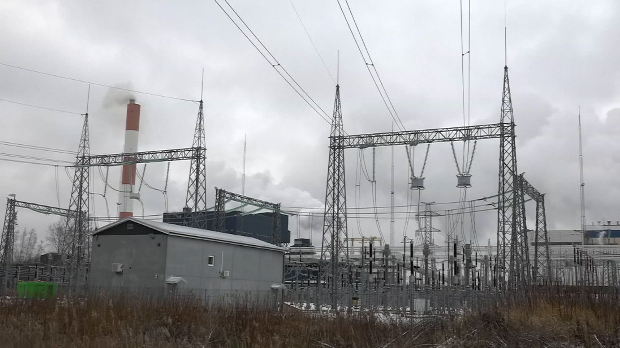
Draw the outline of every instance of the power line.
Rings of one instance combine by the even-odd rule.
[[[0,161],[12,162],[29,164],[46,166],[55,167],[57,167],[57,165],[47,163],[35,162],[31,161],[19,160],[4,158],[0,158]]]
[[[0,152],[0,156],[2,156],[16,158],[29,160],[42,161],[57,163],[64,163],[73,164],[73,162],[69,161],[60,160],[45,158],[30,156],[16,154]]]
[[[30,107],[40,109],[57,112],[76,115],[82,115],[81,113],[63,110],[52,108],[45,107],[31,104],[19,102],[14,101],[0,98],[0,101]]]
[[[53,148],[41,146],[25,144],[18,143],[5,141],[0,141],[0,145],[15,147],[27,149],[32,150],[44,151],[48,152],[52,152],[56,153],[73,155],[77,154],[77,152],[68,150]]]
[[[320,213],[313,213],[291,212],[283,211],[281,212],[290,215],[312,217],[316,215],[319,216],[324,215]],[[459,213],[453,213],[454,209],[449,210],[439,211],[437,216],[449,216],[456,215]],[[146,220],[161,220],[162,214],[147,214],[149,215],[144,215]],[[115,221],[119,219],[116,217],[110,217],[112,218],[104,217],[100,217],[95,216],[89,218],[91,219],[101,221],[107,220],[109,219]],[[479,212],[494,211],[498,209],[493,207],[489,208],[479,209],[471,212]],[[375,220],[375,216],[369,216],[367,217],[359,217],[362,219]],[[396,217],[395,219],[401,220],[405,220],[407,217]],[[207,219],[205,221],[210,221],[215,218]],[[382,219],[389,219],[389,217],[379,218]],[[402,214],[406,214],[406,212],[401,212]],[[353,217],[349,218],[353,220]]]
[[[344,0],[346,4],[356,30],[360,38],[368,59],[366,59],[361,47],[342,6],[340,0],[336,0],[339,6],[351,34],[362,57],[372,79],[382,99],[392,118],[396,123],[397,127],[403,132],[405,128],[387,92],[366,45],[349,4],[348,0]]]
[[[323,64],[333,83],[335,84],[338,83],[334,80],[333,76],[330,71],[321,55],[318,50],[308,31],[301,18],[293,2],[293,0],[289,0],[293,9],[303,28],[307,36],[315,50],[315,51]]]
[[[290,86],[315,112],[329,124],[331,124],[331,118],[310,96],[277,60],[271,53],[257,36],[234,9],[227,0],[223,0],[247,30],[249,34],[253,36],[257,42],[253,41],[242,27],[220,3],[216,0],[214,1],[246,38],[263,57]],[[259,44],[263,49],[262,51],[258,46]],[[267,55],[272,58],[267,58]]]
[[[312,207],[290,206],[283,206],[283,208],[290,209],[323,210],[325,207]],[[375,209],[374,205],[369,207],[348,207],[347,210],[360,210]],[[489,199],[497,197],[499,195],[494,195],[490,196],[474,199],[470,200],[467,202],[474,201],[485,201]],[[436,202],[432,205],[444,205],[459,204],[461,201],[452,201],[448,202]],[[408,205],[395,205],[394,208],[406,208]],[[389,206],[379,206],[375,208],[382,209],[389,209]],[[496,204],[494,203],[488,203],[491,204]]]
[[[29,72],[43,75],[77,82],[103,87],[141,94],[158,97],[176,100],[191,102],[197,102],[194,100],[164,95],[155,93],[147,92],[115,86],[108,85],[100,83],[74,78],[56,74],[49,73],[37,70],[22,67],[6,63],[0,62],[0,65],[11,68]]]

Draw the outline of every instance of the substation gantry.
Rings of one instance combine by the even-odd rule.
[[[534,262],[532,268],[532,279],[535,284],[540,284],[546,281],[550,283],[553,281],[551,269],[551,265],[549,249],[549,244],[546,219],[545,202],[545,194],[541,193],[524,178],[524,174],[519,174],[520,186],[523,196],[529,196],[536,204],[536,218],[534,234],[534,241],[531,243],[534,247]],[[523,230],[527,232],[526,219],[523,219],[524,226]]]
[[[428,144],[433,143],[495,139],[500,139],[499,164],[497,251],[496,272],[497,286],[501,289],[515,289],[529,284],[529,252],[525,226],[524,203],[522,185],[525,181],[520,179],[517,169],[516,142],[515,127],[508,73],[508,67],[504,67],[504,75],[500,123],[457,127],[351,135],[344,133],[342,118],[339,86],[337,86],[331,127],[325,205],[323,235],[319,276],[322,282],[328,285],[328,296],[334,309],[340,303],[350,287],[344,279],[348,269],[349,253],[347,245],[342,242],[348,239],[347,224],[346,193],[344,150],[354,148],[360,149],[387,146]],[[546,221],[540,228],[546,240]],[[533,186],[527,184],[528,194],[534,194]],[[541,200],[542,215],[540,219],[544,220],[544,205]],[[535,263],[541,264],[537,253]],[[547,258],[545,267],[549,267]]]
[[[281,245],[281,203],[273,203],[246,196],[230,192],[216,187],[215,208],[215,230],[221,232],[225,232],[225,223],[226,215],[225,204],[230,201],[234,201],[242,204],[242,206],[250,205],[256,207],[256,209],[244,214],[249,214],[261,210],[269,210],[273,216],[272,227],[272,244],[279,246]]]
[[[116,166],[143,163],[166,162],[184,160],[191,160],[186,202],[186,206],[195,211],[206,209],[206,169],[205,165],[206,155],[203,108],[203,101],[200,99],[197,119],[192,148],[187,148],[102,155],[90,155],[88,113],[85,114],[84,122],[74,168],[75,172],[72,184],[72,190],[69,208],[70,214],[67,218],[67,230],[72,231],[70,279],[76,287],[79,279],[83,278],[79,273],[83,265],[90,258],[90,241],[86,236],[89,230],[89,167],[106,166]],[[195,220],[192,227],[199,227]]]
[[[118,166],[132,164],[146,163],[165,162],[185,160],[195,160],[199,157],[204,158],[206,149],[202,148],[182,148],[165,150],[115,154],[86,156],[80,159],[76,165],[76,172],[79,172],[90,167],[105,166]],[[88,242],[86,236],[88,228],[77,220],[88,221],[88,217],[87,213],[81,214],[74,213],[78,211],[88,212],[88,200],[79,200],[83,202],[81,207],[74,207],[77,209],[70,209],[71,213],[69,219],[75,220],[71,225],[74,237],[71,250],[72,254],[71,261],[71,271],[78,270],[88,258],[89,252]],[[82,188],[78,185],[78,189],[73,191],[79,193],[85,190],[88,184],[84,183]],[[78,215],[86,216],[78,219]],[[76,278],[72,275],[72,280]]]
[[[187,160],[191,161],[185,206],[191,211],[201,211],[206,209],[206,155],[203,107],[203,101],[200,100],[192,147],[187,148],[101,155],[90,155],[89,125],[88,120],[89,114],[85,113],[78,151],[74,166],[74,174],[70,199],[69,209],[65,209],[37,204],[17,201],[9,196],[0,246],[0,256],[1,270],[6,270],[13,260],[14,237],[16,216],[15,207],[21,207],[48,214],[53,214],[66,217],[66,230],[70,231],[71,237],[70,254],[71,252],[70,279],[73,287],[77,286],[80,279],[85,279],[81,273],[90,257],[90,240],[86,237],[90,229],[89,204],[89,171],[91,167],[105,167],[144,163],[165,162]],[[191,227],[205,228],[198,225],[198,221],[194,220]]]
[[[70,216],[70,211],[67,209],[39,204],[21,201],[16,200],[15,195],[10,195],[7,199],[6,211],[2,234],[0,241],[0,273],[0,283],[2,287],[0,290],[0,295],[3,295],[7,287],[9,270],[13,259],[15,239],[15,228],[17,221],[17,213],[16,208],[22,208],[31,210],[40,213],[48,215],[56,215],[66,217]]]

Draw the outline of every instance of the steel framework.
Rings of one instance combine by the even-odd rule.
[[[90,169],[87,164],[90,164],[90,151],[88,113],[84,114],[84,122],[77,154],[69,206],[69,214],[66,220],[66,231],[70,231],[72,237],[70,249],[71,253],[69,272],[70,283],[75,288],[72,290],[77,290],[78,280],[82,278],[81,272],[83,263],[87,262],[90,256],[90,241],[86,236],[89,230],[89,200],[90,196],[89,192],[89,175]]]
[[[144,163],[163,162],[183,160],[192,160],[205,155],[206,148],[197,148],[191,147],[189,148],[173,149],[163,150],[147,151],[132,153],[123,153],[99,155],[90,155],[79,158],[76,164],[70,167],[82,168],[80,167],[109,166],[118,166],[131,164]]]
[[[536,283],[541,283],[547,280],[550,284],[552,279],[549,249],[549,241],[546,221],[545,202],[545,194],[542,194],[525,179],[522,173],[519,177],[521,190],[524,196],[528,196],[536,202],[536,224],[534,240],[534,262],[532,272],[532,280]]]
[[[348,267],[349,259],[347,221],[345,169],[344,150],[347,144],[343,126],[339,85],[337,85],[333,113],[330,138],[329,165],[328,163],[326,194],[321,254],[319,268],[319,277],[321,281],[326,282],[329,286],[329,297],[332,308],[337,309],[340,294],[345,285],[343,280],[345,272],[349,271],[341,266]]]
[[[432,205],[435,204],[431,202],[429,203],[425,203],[425,210],[415,215],[420,220],[419,224],[420,228],[415,231],[422,234],[423,245],[427,245],[429,246],[434,244],[433,233],[440,232],[440,230],[433,227],[433,217],[440,215],[432,211]]]
[[[341,237],[347,236],[346,221],[346,198],[344,160],[344,149],[402,145],[415,145],[426,143],[492,139],[500,139],[498,206],[498,227],[497,278],[501,287],[506,287],[506,279],[512,287],[518,281],[527,281],[528,268],[528,246],[523,234],[523,200],[518,191],[519,184],[517,172],[515,129],[507,67],[505,66],[500,123],[494,124],[406,131],[351,135],[345,135],[343,128],[340,101],[339,87],[336,88],[336,99],[330,137],[330,151],[327,176],[323,238],[321,261],[323,279],[328,276],[335,281],[330,282],[333,306],[338,291],[337,284],[341,274],[339,258],[342,254]]]
[[[4,295],[5,290],[7,286],[8,279],[7,275],[11,264],[13,260],[14,243],[15,233],[15,224],[16,216],[15,203],[15,198],[11,196],[7,198],[7,204],[2,236],[0,240],[0,261],[2,265],[2,287],[0,290],[0,295]]]
[[[15,195],[12,195],[7,198],[7,205],[0,247],[0,262],[2,271],[0,284],[2,284],[2,288],[0,293],[3,293],[7,287],[8,276],[6,276],[13,260],[15,229],[17,218],[16,208],[23,208],[49,215],[49,214],[67,217],[69,217],[71,212],[67,209],[39,204],[21,201],[16,200]]]
[[[22,208],[31,210],[40,213],[47,215],[54,215],[66,217],[70,215],[71,211],[67,209],[34,203],[19,201],[14,199],[13,202],[16,208]]]
[[[500,152],[499,173],[498,206],[497,253],[497,277],[500,289],[508,286],[513,288],[526,282],[526,276],[529,266],[525,259],[529,256],[527,242],[523,235],[526,231],[520,231],[523,225],[523,197],[518,194],[518,183],[515,128],[508,70],[505,65],[502,98],[501,117],[500,122],[510,124],[509,132],[502,131],[500,135]]]
[[[433,203],[425,203],[425,210],[417,214],[416,216],[418,219],[420,228],[415,231],[422,234],[423,245],[424,267],[424,281],[426,285],[430,285],[429,268],[429,257],[431,253],[430,248],[434,243],[433,233],[441,232],[440,230],[433,227],[433,217],[440,215],[432,211],[432,207]]]
[[[90,155],[89,140],[88,115],[86,113],[78,152],[74,166],[75,172],[72,185],[72,191],[67,219],[67,230],[72,232],[70,279],[74,290],[79,283],[78,279],[84,279],[84,275],[78,274],[84,270],[83,264],[90,259],[90,241],[86,236],[89,230],[89,173],[90,167],[101,166],[117,166],[130,164],[177,161],[182,160],[193,160],[206,157],[206,148],[187,148],[129,153],[122,153],[102,155]]]
[[[216,187],[215,208],[215,229],[220,232],[225,232],[225,206],[226,202],[233,201],[241,203],[245,205],[251,205],[261,209],[269,210],[273,213],[272,234],[272,244],[280,246],[281,244],[280,238],[281,234],[281,204],[269,202],[246,196],[230,192]]]
[[[341,142],[330,143],[330,148],[334,146],[341,149],[374,147],[400,145],[412,145],[471,140],[494,139],[500,138],[504,134],[508,135],[515,132],[510,123],[499,123],[495,124],[478,125],[459,127],[442,128],[379,133],[352,135],[342,136]],[[333,135],[330,137],[336,137],[342,135]]]
[[[206,165],[205,167],[206,156],[205,152],[200,151],[191,158],[191,162],[187,190],[185,207],[190,209],[194,212],[202,211],[206,209]],[[205,149],[206,147],[204,124],[203,105],[202,99],[199,103],[199,108],[193,142],[192,149]],[[206,221],[196,219],[196,214],[191,214],[191,227],[202,228],[206,228]]]

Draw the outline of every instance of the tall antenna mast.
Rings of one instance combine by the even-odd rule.
[[[200,102],[204,101],[203,100],[204,83],[204,68],[202,69],[201,82],[201,95]]]
[[[504,34],[505,52],[505,65],[507,68],[507,15],[506,0],[504,2],[504,17],[505,21]]]
[[[579,112],[578,116],[579,124],[579,156],[580,178],[580,197],[581,219],[582,245],[585,244],[586,221],[585,200],[585,187],[584,178],[583,163],[582,140],[582,129],[581,124],[580,105],[579,108]]]
[[[339,84],[339,51],[338,49],[337,58],[337,78],[336,82],[338,86]]]

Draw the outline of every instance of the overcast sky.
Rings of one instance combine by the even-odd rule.
[[[191,100],[200,100],[201,70],[204,69],[208,204],[213,205],[215,186],[240,193],[243,166],[243,137],[247,135],[246,195],[280,203],[285,207],[309,207],[320,213],[325,194],[329,127],[286,83],[239,31],[214,1],[0,1],[0,63],[115,86]],[[524,0],[507,2],[508,61],[516,122],[518,169],[546,196],[547,216],[550,229],[579,229],[578,106],[581,105],[588,221],[618,220],[620,156],[616,146],[620,140],[620,3],[614,0],[583,1]],[[463,125],[461,26],[459,1],[349,1],[372,58],[392,101],[407,130]],[[336,1],[292,1],[328,70],[324,67],[289,0],[228,1],[282,65],[322,108],[331,114],[336,84],[337,52],[340,51],[340,86],[345,130],[350,134],[390,131],[392,120],[369,75]],[[499,123],[504,62],[504,1],[471,1],[471,46],[466,57],[465,78],[471,76],[470,124]],[[49,111],[0,101],[0,141],[70,150],[77,150],[83,116]],[[0,65],[0,99],[84,114],[89,85]],[[196,119],[197,104],[178,100],[133,93],[142,107],[139,150],[190,147]],[[458,201],[457,171],[449,143],[431,145],[426,170],[426,190],[412,193],[407,189],[407,158],[403,147],[395,148],[395,202],[397,206],[411,205],[414,213],[418,202],[437,202],[436,210],[458,209],[458,204],[438,204]],[[71,183],[61,162],[59,168],[0,161],[0,195],[16,194],[19,200],[68,207]],[[117,153],[123,151],[125,104],[131,94],[93,85],[90,93],[90,140],[92,154]],[[478,143],[471,171],[473,187],[466,192],[469,200],[497,194],[498,140]],[[370,183],[363,176],[356,186],[359,150],[346,150],[348,206],[373,207]],[[376,149],[376,206],[390,206],[390,147]],[[180,210],[185,201],[189,163],[173,162],[170,169],[169,211]],[[466,213],[465,238],[473,238],[471,222],[475,218],[477,239],[484,245],[489,237],[495,244],[496,212]],[[353,237],[378,235],[373,210],[365,210],[358,223],[354,213],[349,215],[349,233]],[[0,159],[16,159],[13,154],[72,161],[73,156],[0,145]],[[47,225],[57,219],[25,211],[19,211],[19,228],[35,228],[43,235]],[[145,215],[162,214],[165,204],[161,193],[142,187]],[[147,165],[146,182],[155,188],[164,189],[166,163]],[[406,207],[399,207],[395,225],[397,239],[402,238],[408,215],[411,222],[405,227],[411,238],[417,225]],[[105,199],[95,195],[91,215],[107,216]],[[377,210],[382,232],[388,238],[390,209]],[[117,193],[107,188],[108,208],[112,217],[117,215]],[[321,223],[319,213],[312,220],[313,243],[320,245]],[[96,168],[91,191],[104,194],[104,184]],[[310,234],[310,217],[302,217],[299,223],[302,238]],[[120,167],[110,169],[109,184],[118,189]],[[441,241],[446,230],[446,218],[437,217],[436,226],[444,231],[435,238]],[[420,170],[425,146],[415,150],[416,171]],[[369,171],[372,171],[372,150],[365,150],[362,154]],[[464,9],[464,39],[467,51],[467,8]],[[289,229],[297,236],[297,217],[292,217]],[[530,221],[534,217],[533,204],[528,204]],[[142,214],[139,203],[133,206],[136,215]],[[454,144],[461,155],[462,144]],[[467,69],[467,59],[471,59],[471,69]]]

